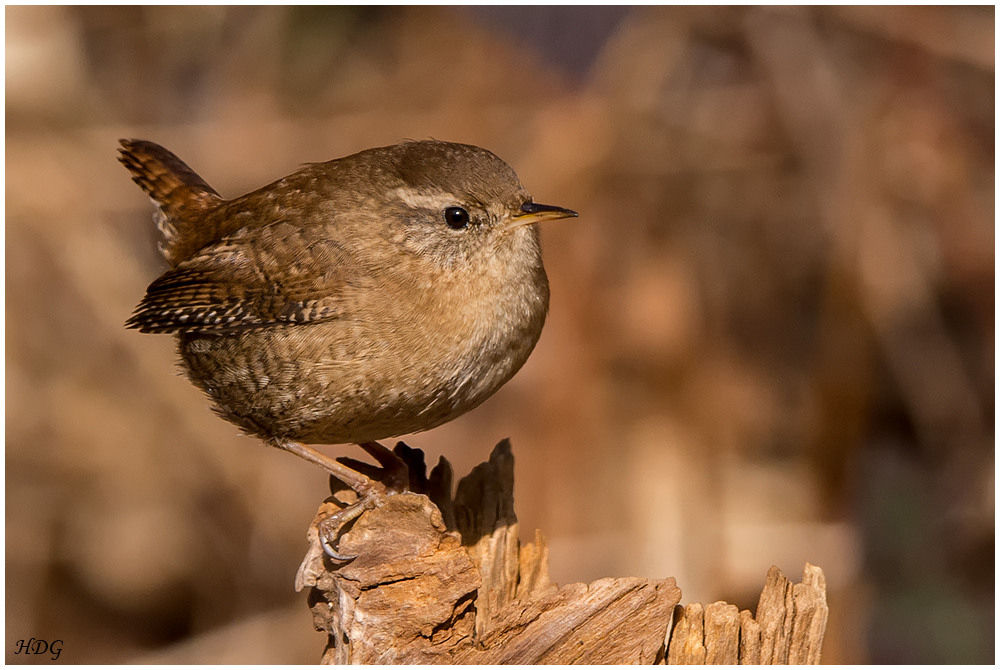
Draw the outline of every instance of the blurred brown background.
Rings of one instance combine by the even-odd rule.
[[[552,577],[561,584],[607,576],[676,577],[687,602],[723,600],[753,608],[771,563],[798,581],[805,560],[826,569],[831,613],[824,662],[993,662],[994,645],[994,8],[691,8],[7,7],[6,23],[6,661],[49,662],[12,653],[19,638],[64,639],[61,662],[315,662],[324,646],[293,583],[308,524],[328,488],[321,471],[236,433],[176,371],[173,339],[127,331],[121,325],[165,263],[158,255],[150,204],[115,159],[120,137],[149,138],[174,150],[223,195],[236,196],[311,163],[402,140],[434,138],[486,146],[510,163],[537,200],[577,209],[581,218],[544,226],[543,245],[552,288],[552,310],[540,343],[524,369],[485,406],[445,427],[407,439],[434,460],[445,454],[463,475],[509,435],[517,461],[517,510],[525,540],[540,527],[550,540]],[[361,455],[354,447],[333,447],[329,453]]]

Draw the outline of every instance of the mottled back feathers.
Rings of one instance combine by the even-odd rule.
[[[123,141],[120,159],[157,206],[156,222],[164,237],[161,250],[174,267],[152,283],[126,326],[150,333],[192,332],[223,334],[274,323],[303,323],[336,317],[346,278],[354,264],[351,255],[323,234],[323,229],[297,226],[280,220],[281,208],[273,208],[273,220],[255,220],[251,226],[239,228],[244,210],[222,199],[212,188],[174,154],[150,141]]]

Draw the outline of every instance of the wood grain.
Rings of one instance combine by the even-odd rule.
[[[771,664],[818,664],[829,611],[826,602],[825,578],[821,569],[806,563],[802,583],[793,584],[773,565],[768,572],[755,617],[747,610],[738,612],[736,607],[719,601],[704,607],[696,602],[679,608],[668,650],[667,664],[735,664],[748,665]]]
[[[724,602],[678,606],[681,594],[673,579],[610,578],[559,587],[548,579],[548,546],[538,530],[532,543],[522,546],[513,505],[513,457],[507,440],[496,446],[489,460],[460,481],[453,499],[450,494],[451,467],[443,461],[425,478],[423,456],[403,445],[395,450],[409,464],[411,492],[390,496],[378,507],[363,514],[339,540],[338,551],[357,558],[335,566],[322,551],[316,525],[341,507],[331,500],[324,503],[309,531],[310,548],[295,580],[298,589],[308,589],[315,628],[328,634],[323,663],[391,664],[444,663],[471,664],[818,664],[828,615],[823,571],[807,564],[802,583],[793,585],[775,566],[769,570],[755,615]],[[667,627],[673,621],[673,629],[667,647]]]
[[[450,466],[439,464],[429,478],[410,475],[411,487],[432,487],[437,505],[420,492],[388,496],[383,505],[362,515],[340,539],[338,550],[358,558],[338,566],[331,563],[319,544],[316,523],[340,508],[335,502],[324,503],[309,532],[310,549],[299,571],[297,587],[310,589],[309,599],[315,627],[329,635],[323,663],[456,663],[469,664],[532,663],[650,664],[664,659],[667,626],[681,595],[673,579],[653,580],[630,578],[599,580],[591,584],[553,585],[548,576],[548,547],[537,530],[534,542],[521,547],[513,507],[513,458],[508,441],[498,444],[489,460],[459,482],[454,499],[445,499],[443,482],[450,479]],[[410,470],[424,461],[408,453]],[[449,529],[444,519],[454,518],[454,528]]]

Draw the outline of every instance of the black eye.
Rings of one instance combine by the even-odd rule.
[[[447,225],[455,230],[462,229],[468,226],[470,219],[468,212],[464,209],[460,207],[450,207],[445,209],[444,216]]]

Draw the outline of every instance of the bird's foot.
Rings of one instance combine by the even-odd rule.
[[[364,476],[371,481],[382,485],[383,491],[373,491],[363,495],[359,494],[359,499],[323,521],[318,527],[320,540],[326,554],[331,558],[338,561],[347,561],[356,557],[342,554],[335,549],[339,537],[347,525],[366,511],[380,505],[385,496],[409,491],[410,470],[406,462],[395,452],[377,442],[367,442],[358,444],[379,464],[377,466],[349,457],[340,457],[336,459],[338,463]],[[335,475],[331,475],[330,482],[331,492],[335,495],[348,488],[358,491]]]
[[[336,548],[340,537],[346,526],[359,517],[365,512],[379,506],[387,494],[379,492],[372,492],[353,503],[330,515],[317,524],[318,538],[323,550],[331,559],[341,562],[353,560],[357,556],[340,553]]]
[[[272,440],[272,444],[291,452],[327,470],[331,475],[330,480],[331,492],[335,494],[350,488],[357,496],[357,501],[349,504],[335,497],[336,502],[347,505],[323,520],[317,527],[320,543],[325,553],[333,559],[339,561],[349,561],[356,557],[342,554],[335,549],[340,536],[347,525],[359,517],[366,511],[380,505],[385,496],[406,491],[409,487],[409,468],[405,460],[391,450],[376,442],[358,444],[378,462],[378,466],[373,465],[347,457],[333,459],[303,444],[288,440]]]

